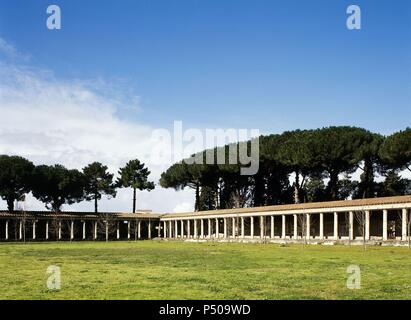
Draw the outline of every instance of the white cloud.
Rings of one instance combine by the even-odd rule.
[[[94,159],[99,159],[113,167],[117,167],[132,157],[142,156],[145,150],[149,150],[151,128],[144,125],[139,125],[120,120],[114,115],[118,108],[109,101],[103,98],[91,89],[74,83],[60,82],[54,79],[37,77],[32,71],[13,66],[1,65],[0,77],[5,80],[0,83],[0,108],[2,115],[0,122],[1,152],[6,153],[16,153],[29,156],[35,161],[50,163],[60,162],[71,167],[79,167]]]
[[[56,79],[50,71],[33,68],[0,61],[0,154],[20,155],[28,158],[36,164],[51,164],[60,163],[70,168],[80,169],[92,161],[99,161],[107,165],[112,173],[116,173],[121,166],[131,159],[138,158],[147,164],[152,173],[151,178],[157,183],[161,173],[167,166],[151,165],[149,156],[153,146],[151,139],[152,127],[146,125],[119,119],[117,115],[124,104],[138,106],[138,97],[125,94],[129,101],[122,101],[121,92],[103,91],[101,81],[84,81]],[[138,196],[138,208],[151,209],[158,211],[168,211],[183,202],[191,202],[193,198],[190,190],[179,192],[158,188],[151,192],[141,192]],[[131,207],[131,197],[130,190],[119,190],[117,198],[110,200],[101,200],[100,210],[121,211],[129,211]],[[17,51],[0,38],[0,51],[6,52],[10,55],[18,55]],[[28,196],[27,203],[28,209],[44,209],[43,204]],[[65,209],[76,210],[92,210],[92,203],[83,202]],[[0,207],[5,207],[4,202],[0,202]]]
[[[29,60],[30,56],[26,54],[23,54],[17,50],[16,49],[13,45],[6,41],[2,38],[0,38],[0,54],[5,55],[7,58],[16,59],[27,61]]]
[[[13,56],[17,54],[17,51],[14,46],[4,40],[5,39],[0,38],[0,52],[1,52],[9,56]]]
[[[183,202],[179,204],[173,209],[173,212],[178,213],[186,212],[190,212],[194,210],[194,207],[192,202]]]

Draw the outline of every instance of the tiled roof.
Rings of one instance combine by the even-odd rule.
[[[243,208],[216,210],[194,212],[176,213],[172,213],[165,215],[168,217],[179,217],[201,215],[213,215],[226,214],[249,213],[256,212],[296,210],[319,209],[349,207],[375,205],[383,205],[407,203],[411,205],[411,194],[406,196],[383,197],[373,198],[350,200],[331,201],[295,204],[274,205],[268,206]]]
[[[333,201],[295,204],[276,205],[259,207],[216,210],[194,212],[176,213],[165,214],[153,213],[150,211],[140,211],[136,213],[116,212],[102,212],[97,214],[97,215],[92,212],[67,212],[55,213],[47,211],[27,211],[26,214],[31,217],[31,216],[47,218],[59,217],[62,218],[87,218],[91,219],[99,217],[103,218],[108,215],[114,218],[127,219],[131,219],[135,218],[146,219],[150,218],[155,219],[163,217],[182,217],[202,215],[238,214],[244,213],[263,212],[271,212],[293,210],[297,211],[311,209],[318,209],[318,210],[330,208],[356,207],[378,205],[390,205],[406,203],[411,205],[411,195],[405,196],[386,197],[350,200]],[[10,217],[21,216],[21,212],[10,213],[7,211],[0,211],[0,217]]]
[[[48,211],[25,211],[27,212],[18,211],[11,213],[7,211],[0,211],[0,217],[11,217],[22,216],[25,212],[26,216],[35,217],[53,218],[57,217],[64,218],[94,218],[98,217],[103,218],[107,216],[124,219],[140,218],[144,219],[153,218],[159,218],[162,214],[154,213],[150,211],[139,211],[135,213],[109,212],[99,212],[97,215],[93,212],[68,212],[68,211],[57,213],[52,212]]]

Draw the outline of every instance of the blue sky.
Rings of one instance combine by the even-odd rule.
[[[287,130],[335,125],[355,125],[388,135],[410,125],[411,111],[411,2],[407,0],[345,1],[341,0],[285,1],[263,0],[64,0],[0,0],[0,154],[17,154],[28,158],[36,164],[60,163],[70,168],[80,169],[93,161],[103,162],[114,173],[130,159],[139,158],[149,165],[152,180],[157,182],[160,175],[171,163],[156,164],[146,160],[145,155],[154,154],[155,145],[151,140],[153,129],[171,128],[175,120],[182,120],[184,128],[212,128],[259,129],[261,133],[277,133]],[[193,190],[175,191],[157,187],[153,192],[139,192],[137,207],[162,212],[193,211]],[[100,209],[110,211],[129,211],[131,207],[131,190],[119,190],[116,200],[101,200]],[[362,30],[349,31],[346,27],[346,10],[349,4],[360,5],[362,12]],[[46,29],[46,8],[51,4],[60,5],[62,12],[62,30]],[[30,196],[25,201],[26,209],[44,209],[43,205]],[[93,210],[93,203],[84,202],[71,206],[69,210]],[[0,209],[6,206],[1,200]]]
[[[258,128],[263,132],[280,132],[287,129],[345,124],[362,126],[385,134],[410,125],[411,94],[411,1],[359,1],[189,0],[154,0],[104,1],[88,0],[52,1],[0,0],[0,36],[22,52],[30,55],[30,64],[52,70],[57,77],[65,79],[104,79],[126,94],[132,93],[140,96],[139,111],[125,108],[118,111],[119,117],[156,126],[170,126],[173,120],[180,120],[192,127],[215,127]],[[345,26],[347,6],[353,3],[360,5],[362,12],[362,31],[349,31]],[[62,30],[50,31],[46,29],[46,7],[50,4],[59,4],[62,10]]]

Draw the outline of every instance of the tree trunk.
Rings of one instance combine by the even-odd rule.
[[[365,159],[364,161],[364,165],[363,174],[361,178],[363,186],[363,198],[370,198],[374,196],[374,177],[373,164],[371,160],[369,159]]]
[[[57,205],[59,204],[53,203],[51,207],[52,209],[55,213],[59,213],[60,211],[61,206]]]
[[[136,211],[136,188],[133,188],[133,213],[137,212]]]
[[[14,212],[14,199],[9,199],[11,198],[7,199],[7,204],[8,210],[10,213]]]
[[[200,201],[200,190],[199,183],[196,183],[195,198],[195,211],[199,211]]]
[[[254,200],[254,206],[263,206],[265,201],[264,200],[265,189],[264,180],[261,174],[258,174],[254,176],[255,181]]]
[[[329,188],[330,200],[337,200],[338,198],[338,172],[334,171],[332,171],[328,174],[330,175]]]
[[[299,190],[299,170],[296,170],[295,173],[296,174],[294,186],[294,203],[296,204],[300,203]]]
[[[94,203],[95,211],[96,215],[98,212],[98,202],[97,195],[95,195]]]
[[[137,241],[137,234],[138,222],[136,218],[135,223],[134,233],[135,241]]]
[[[298,219],[300,226],[301,230],[301,234],[303,246],[307,244],[307,237],[306,230],[307,226],[306,215],[304,214],[302,215],[298,215],[297,219]]]
[[[221,184],[220,182],[217,182],[216,189],[215,206],[216,209],[220,209],[222,201],[222,197]]]

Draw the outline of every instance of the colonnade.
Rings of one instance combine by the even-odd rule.
[[[170,239],[219,240],[223,241],[257,239],[268,241],[274,240],[291,241],[312,240],[319,241],[334,240],[343,241],[367,240],[386,241],[406,241],[410,238],[411,216],[411,196],[392,197],[286,205],[208,211],[179,214],[157,214],[149,212],[129,213],[81,213],[65,212],[61,213],[39,212],[14,212],[0,211],[0,241],[40,240],[133,240],[159,238]]]
[[[159,221],[158,217],[149,218],[131,219],[126,220],[122,219],[82,219],[56,218],[52,219],[40,218],[35,218],[34,214],[29,214],[25,217],[10,214],[6,217],[0,215],[0,240],[15,240],[19,241],[26,240],[68,240],[72,241],[85,240],[131,240],[150,239],[160,236],[161,228],[159,228]]]
[[[236,215],[224,214],[220,216],[201,216],[201,212],[190,216],[180,217],[165,216],[161,217],[161,226],[164,231],[162,236],[167,239],[259,239],[281,239],[300,240],[304,239],[329,240],[377,240],[387,241],[391,239],[406,241],[408,235],[409,209],[404,208],[394,211],[386,209],[380,210],[367,210],[342,212],[342,211],[311,213],[290,213],[286,214],[268,213]],[[389,221],[394,223],[394,230],[390,230]],[[325,232],[325,220],[327,220],[327,232]]]

